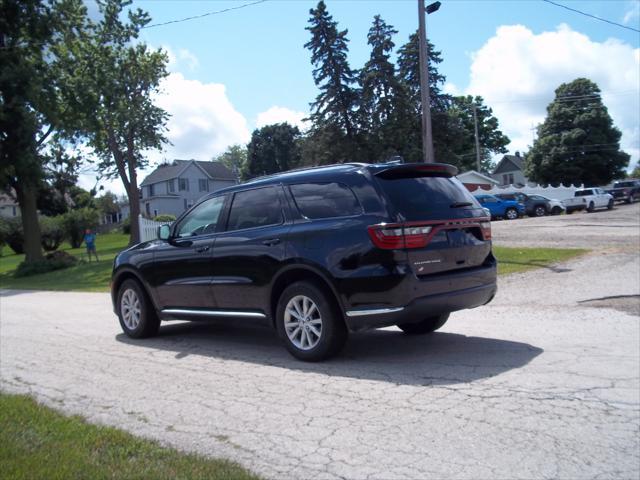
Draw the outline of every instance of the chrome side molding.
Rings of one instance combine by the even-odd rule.
[[[218,317],[252,318],[266,318],[265,314],[258,312],[232,311],[212,310],[182,309],[163,309],[160,314],[173,315],[180,315]]]
[[[353,317],[369,315],[387,314],[392,313],[398,312],[404,310],[404,307],[394,307],[390,308],[371,309],[363,310],[351,310],[346,312],[347,317]]]

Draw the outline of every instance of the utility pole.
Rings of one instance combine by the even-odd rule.
[[[472,105],[473,110],[474,122],[475,146],[476,154],[476,171],[480,173],[481,165],[481,161],[480,148],[478,130],[478,125],[476,108],[476,104],[474,102]]]
[[[419,22],[419,52],[420,74],[420,84],[422,111],[422,135],[423,157],[424,163],[432,163],[435,161],[434,157],[432,131],[430,104],[430,95],[428,69],[428,61],[427,42],[425,13],[429,14],[438,10],[441,5],[439,1],[424,7],[424,0],[418,0]]]

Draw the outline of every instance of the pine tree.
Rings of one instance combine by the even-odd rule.
[[[339,31],[337,23],[328,12],[324,1],[320,1],[315,9],[311,9],[308,30],[313,37],[304,46],[312,52],[311,61],[313,67],[313,78],[320,92],[311,106],[311,119],[313,126],[309,136],[316,142],[323,142],[329,163],[357,160],[358,154],[357,140],[358,132],[355,107],[358,99],[358,93],[356,89],[357,72],[351,69],[347,59],[348,47],[347,30]]]
[[[376,15],[368,34],[368,43],[372,48],[370,58],[360,72],[360,78],[361,92],[359,110],[360,127],[365,133],[367,149],[369,153],[370,161],[383,161],[394,155],[399,154],[403,146],[405,139],[398,128],[398,111],[396,107],[404,93],[395,72],[395,67],[390,60],[390,53],[395,45],[392,40],[392,36],[398,32],[391,26],[386,24],[380,15]]]
[[[547,118],[538,128],[538,137],[526,158],[526,174],[531,180],[541,183],[559,183],[570,184],[605,185],[615,178],[625,177],[625,169],[629,161],[629,155],[620,150],[621,132],[615,127],[606,107],[603,103],[598,85],[586,78],[579,78],[569,83],[562,84],[555,90],[555,98],[547,108]]]

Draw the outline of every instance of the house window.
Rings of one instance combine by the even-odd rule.
[[[179,181],[179,191],[189,191],[189,183],[188,179],[184,178],[180,178]]]
[[[210,190],[208,188],[208,180],[206,179],[199,179],[198,181],[199,187],[199,191],[201,192]]]
[[[17,211],[15,206],[12,207],[13,216],[15,217],[17,215]]]
[[[509,184],[513,184],[514,182],[514,174],[509,174]]]
[[[156,209],[154,209],[154,218],[158,216],[158,210]]]
[[[149,216],[150,216],[150,204],[148,203],[145,204],[146,210],[146,215]]]
[[[148,196],[151,197],[154,195],[154,185],[149,185],[148,188]]]
[[[187,198],[183,199],[184,210],[187,210],[188,206],[187,205],[187,199],[185,199]]]
[[[169,193],[175,192],[175,183],[173,179],[167,181],[167,189]]]

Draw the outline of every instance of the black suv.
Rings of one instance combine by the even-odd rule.
[[[551,212],[551,205],[549,200],[539,195],[530,195],[522,193],[503,193],[499,194],[495,194],[495,196],[503,200],[513,200],[524,205],[525,207],[525,213],[529,216],[545,216]]]
[[[257,318],[275,327],[290,352],[299,359],[313,361],[329,357],[341,349],[350,331],[397,325],[409,335],[433,332],[445,324],[450,312],[480,306],[490,302],[496,292],[496,261],[492,253],[490,221],[483,209],[455,177],[456,168],[445,164],[343,164],[293,171],[254,180],[210,194],[172,223],[158,228],[158,240],[141,243],[120,253],[115,259],[112,281],[112,301],[124,332],[135,339],[156,334],[161,320],[198,320],[220,317],[237,322]]]

